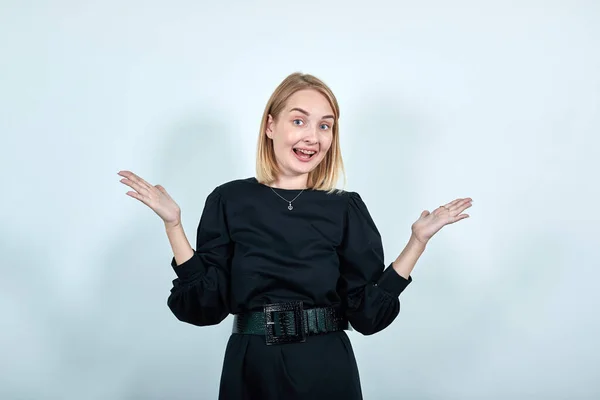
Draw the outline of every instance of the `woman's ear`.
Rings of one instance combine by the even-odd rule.
[[[273,139],[274,131],[273,133],[273,128],[274,122],[273,118],[269,113],[266,126],[266,135],[271,139]]]

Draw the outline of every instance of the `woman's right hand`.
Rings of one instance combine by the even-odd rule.
[[[173,227],[181,224],[181,211],[178,205],[161,185],[153,186],[137,175],[129,171],[119,171],[118,175],[125,177],[119,181],[135,190],[136,191],[128,191],[126,194],[136,199],[145,204],[157,214],[164,222],[167,227]]]

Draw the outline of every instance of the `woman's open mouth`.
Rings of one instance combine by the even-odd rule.
[[[297,148],[292,149],[297,159],[298,159],[305,162],[311,160],[317,153],[317,151]]]

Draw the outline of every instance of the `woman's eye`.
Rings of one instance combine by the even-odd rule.
[[[293,123],[298,126],[301,126],[303,123],[303,121],[299,119],[295,119],[294,121],[293,119]]]
[[[328,130],[330,128],[329,125],[325,124],[322,124],[321,127],[322,130]]]

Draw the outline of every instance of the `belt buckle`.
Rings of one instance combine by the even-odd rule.
[[[266,344],[269,345],[287,343],[298,343],[306,341],[306,337],[304,316],[303,305],[302,301],[295,302],[268,304],[264,306],[265,322],[265,336]],[[275,331],[277,322],[275,321],[276,313],[286,313],[292,316],[292,320],[287,323],[293,323],[293,326],[295,334],[284,333],[283,335],[276,335]],[[285,325],[282,330],[286,330]]]

